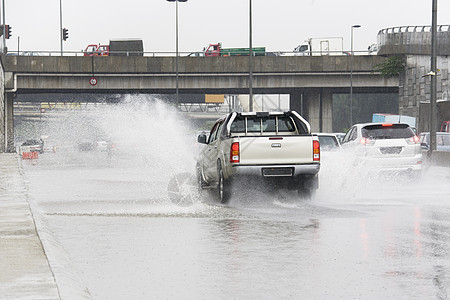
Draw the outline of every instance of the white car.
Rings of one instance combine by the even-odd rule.
[[[422,167],[422,156],[419,138],[414,132],[408,124],[400,123],[367,123],[365,124],[355,124],[346,134],[342,142],[343,149],[348,151],[353,150],[353,154],[358,164],[366,167],[370,170],[383,171],[405,171],[414,174],[420,174]]]
[[[341,150],[341,146],[338,138],[335,134],[331,133],[317,133],[319,139],[320,145],[320,150],[323,151],[337,151]]]
[[[450,151],[450,133],[448,132],[436,132],[436,150],[441,151]],[[430,150],[430,133],[428,132],[421,132],[419,136],[422,149],[427,151]]]

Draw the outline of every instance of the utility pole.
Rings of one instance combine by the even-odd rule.
[[[436,150],[436,132],[437,122],[436,87],[437,63],[436,52],[437,18],[437,0],[432,0],[432,21],[431,44],[431,74],[435,74],[430,76],[431,82],[430,108],[430,148],[429,155],[431,156],[432,152]]]
[[[252,62],[253,58],[252,37],[252,0],[249,0],[249,111],[252,112],[253,110],[253,76],[252,67],[253,69]]]
[[[6,53],[6,42],[5,33],[6,29],[5,14],[5,0],[2,0],[2,21],[3,33],[2,37],[3,45],[3,52]]]
[[[62,18],[62,0],[60,0],[60,31],[59,29],[60,33],[60,42],[61,56],[63,56],[63,35]]]

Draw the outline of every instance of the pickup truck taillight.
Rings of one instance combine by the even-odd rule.
[[[320,161],[320,145],[319,141],[315,140],[313,142],[313,161]]]
[[[230,162],[233,163],[239,163],[240,159],[239,150],[239,142],[235,142],[233,143],[232,143],[230,151]]]

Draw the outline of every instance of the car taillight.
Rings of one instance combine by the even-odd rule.
[[[313,161],[320,161],[320,145],[319,141],[315,140],[313,142]]]
[[[230,162],[233,163],[239,163],[240,159],[239,146],[239,142],[235,142],[233,143],[232,143],[230,151]]]
[[[408,144],[415,144],[419,143],[420,138],[418,136],[414,135],[413,137],[407,138],[405,139]]]
[[[375,140],[373,140],[366,138],[362,138],[360,141],[361,144],[364,145],[370,146],[375,144]]]

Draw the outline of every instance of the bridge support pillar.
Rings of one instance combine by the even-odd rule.
[[[311,126],[313,132],[332,132],[332,94],[329,89],[319,88],[311,88],[307,89],[303,95],[303,104],[306,108],[307,113],[303,115],[307,118],[307,119]]]
[[[13,108],[13,98],[14,94],[8,93],[4,93],[4,120],[5,118],[4,127],[5,132],[4,137],[4,152],[13,153],[15,152],[14,139],[14,131]]]
[[[294,91],[293,91],[289,94],[290,104],[289,106],[291,110],[295,110],[296,111],[306,119],[308,119],[306,107],[304,104],[303,97],[303,92],[300,90],[296,90]]]

